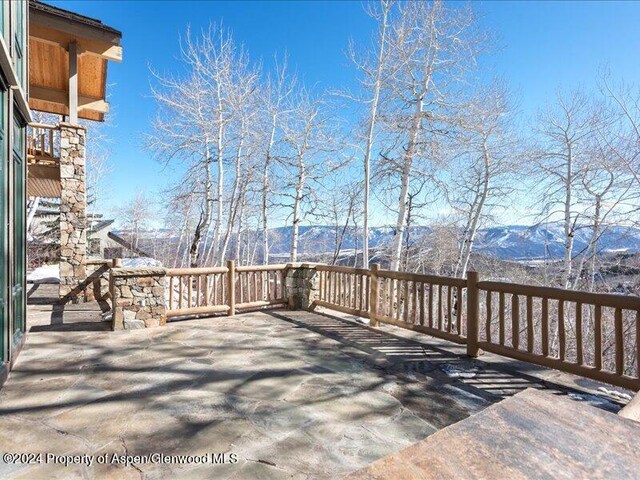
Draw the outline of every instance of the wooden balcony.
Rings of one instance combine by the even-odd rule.
[[[28,180],[27,185],[28,195],[34,197],[44,197],[55,198],[60,197],[61,192],[60,181],[60,130],[58,126],[36,123],[31,123],[28,128],[27,139]]]

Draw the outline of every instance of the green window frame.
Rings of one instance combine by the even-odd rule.
[[[8,318],[9,302],[11,298],[9,284],[8,228],[9,199],[8,190],[9,168],[10,164],[8,152],[6,124],[7,108],[7,98],[8,94],[6,85],[0,76],[0,195],[0,311],[0,365],[8,360],[9,352],[9,340],[10,336]]]
[[[12,192],[14,205],[13,226],[13,276],[12,295],[13,309],[12,313],[13,323],[13,340],[15,344],[25,329],[25,317],[26,313],[25,298],[26,238],[26,169],[25,160],[26,122],[16,113],[13,119],[13,148],[12,157],[13,161]]]

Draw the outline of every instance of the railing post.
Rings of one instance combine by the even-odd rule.
[[[113,258],[112,261],[112,267],[115,268],[121,268],[122,266],[122,259],[120,258]]]
[[[479,354],[478,339],[479,332],[478,331],[479,293],[478,289],[479,275],[476,271],[467,271],[467,314],[466,318],[467,324],[467,355],[471,357],[477,357]]]
[[[378,327],[379,323],[377,317],[377,310],[379,298],[378,288],[379,286],[378,276],[379,264],[375,263],[371,265],[370,272],[369,306],[370,326],[374,327]]]
[[[235,264],[234,260],[228,260],[227,263],[228,272],[227,274],[228,286],[227,290],[228,294],[228,316],[235,316]]]

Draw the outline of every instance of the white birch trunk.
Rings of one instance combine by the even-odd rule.
[[[299,228],[302,198],[306,179],[305,165],[303,157],[299,157],[299,171],[298,180],[296,184],[293,211],[293,227],[290,260],[292,262],[296,262],[298,254]]]
[[[573,173],[573,166],[572,147],[571,143],[567,140],[567,160],[565,182],[564,219],[563,223],[565,239],[563,269],[563,275],[562,282],[565,288],[569,288],[571,279],[572,269],[572,259],[574,239],[574,235],[571,217],[572,187]]]
[[[364,184],[363,227],[363,258],[362,262],[363,268],[368,268],[369,264],[369,214],[370,192],[370,175],[371,157],[373,146],[379,99],[382,81],[382,76],[384,52],[384,48],[386,40],[388,15],[390,6],[384,5],[380,37],[379,41],[378,52],[376,75],[372,100],[366,145],[364,157]]]
[[[416,107],[410,132],[408,145],[404,155],[401,176],[401,186],[398,201],[398,212],[396,224],[396,229],[392,248],[391,270],[398,270],[401,258],[404,233],[405,229],[407,196],[413,160],[415,153],[422,116],[423,97],[422,95],[416,103]]]
[[[271,154],[274,143],[277,124],[277,113],[272,116],[271,130],[266,156],[265,163],[263,167],[262,184],[261,210],[262,224],[263,261],[265,265],[269,263],[268,213],[269,174],[269,168],[271,161]]]

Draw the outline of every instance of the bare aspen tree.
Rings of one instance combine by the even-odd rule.
[[[488,217],[489,210],[496,206],[496,200],[505,201],[508,197],[508,190],[501,180],[514,170],[508,162],[519,155],[513,132],[509,129],[511,119],[509,116],[510,110],[506,91],[500,85],[490,85],[467,108],[455,139],[453,148],[460,161],[452,162],[454,167],[450,172],[450,192],[449,199],[452,206],[463,218],[462,235],[454,275],[462,277],[466,275],[476,236],[479,228]]]
[[[182,181],[191,184],[200,207],[189,250],[190,264],[195,267],[204,260],[208,253],[201,248],[207,238],[213,221],[213,230],[210,241],[218,257],[220,253],[225,202],[225,163],[227,159],[226,146],[233,138],[227,130],[233,118],[232,99],[242,95],[243,89],[255,82],[256,73],[249,67],[249,60],[243,49],[236,46],[231,36],[223,29],[213,25],[195,38],[189,30],[181,44],[181,60],[187,71],[185,77],[154,74],[157,84],[151,89],[159,108],[157,119],[154,124],[154,133],[147,138],[147,144],[164,164],[183,162],[187,169]]]
[[[582,170],[580,166],[585,160],[589,140],[595,129],[598,119],[590,107],[589,99],[584,95],[576,92],[566,96],[558,94],[556,104],[539,114],[535,131],[537,148],[531,155],[532,165],[542,191],[539,202],[547,213],[547,219],[561,218],[564,238],[564,256],[560,282],[563,287],[569,288],[573,280],[573,268],[574,240],[577,226],[581,216],[581,206],[577,203],[576,188],[580,186]]]
[[[123,227],[128,230],[129,240],[134,251],[139,248],[142,235],[149,227],[154,215],[152,201],[144,192],[140,192],[128,203],[119,209],[119,216],[121,219]]]
[[[349,53],[350,58],[362,73],[364,77],[363,82],[364,87],[370,92],[371,96],[367,101],[370,108],[367,121],[363,163],[364,176],[363,181],[363,255],[362,262],[363,268],[368,268],[369,262],[369,224],[370,184],[372,155],[375,137],[376,124],[378,119],[378,110],[383,82],[388,78],[390,65],[390,58],[391,50],[388,46],[388,33],[391,10],[395,2],[394,0],[381,0],[377,9],[369,4],[366,11],[378,23],[378,35],[375,46],[375,61],[372,66],[368,60],[361,61],[352,44]]]
[[[323,168],[329,164],[328,160],[323,155],[328,149],[330,139],[326,132],[328,120],[323,111],[322,101],[303,88],[299,88],[292,101],[289,114],[284,128],[284,136],[290,153],[282,159],[291,180],[282,194],[292,202],[284,206],[290,208],[292,227],[290,254],[290,261],[295,262],[298,257],[299,229],[305,214],[304,207],[313,206],[314,191],[313,186],[322,176]]]
[[[478,33],[475,17],[470,8],[445,6],[441,1],[431,2],[410,2],[401,5],[399,20],[392,25],[390,36],[392,47],[391,55],[399,65],[388,82],[396,108],[385,113],[387,124],[399,134],[401,147],[396,149],[398,185],[396,224],[391,256],[391,268],[397,270],[400,265],[405,231],[409,187],[417,162],[434,161],[428,156],[439,134],[446,133],[447,125],[456,114],[462,100],[461,88],[467,72],[475,66],[476,58],[485,43],[485,36]]]
[[[279,133],[282,129],[283,117],[287,112],[288,101],[297,83],[295,76],[289,76],[286,56],[283,63],[279,64],[276,58],[274,72],[268,76],[262,97],[265,120],[265,125],[267,136],[266,147],[262,169],[261,213],[262,223],[262,248],[263,264],[269,264],[269,197],[273,189],[272,168],[278,145],[281,141]]]
[[[633,176],[628,173],[627,154],[628,139],[620,135],[620,117],[613,111],[604,107],[601,114],[601,120],[589,141],[590,146],[587,155],[587,160],[583,163],[580,177],[582,186],[578,193],[579,200],[584,206],[585,225],[589,232],[589,240],[585,252],[580,252],[580,260],[572,287],[579,288],[585,262],[588,267],[586,285],[589,291],[596,291],[596,277],[599,265],[599,247],[601,238],[614,223],[628,223],[629,214],[633,212],[637,197],[632,190],[634,183]]]

